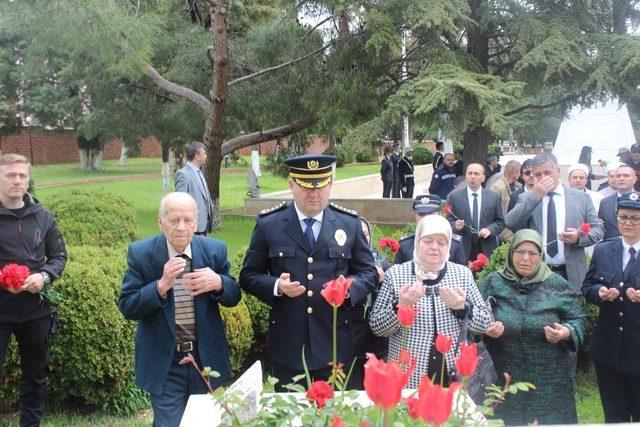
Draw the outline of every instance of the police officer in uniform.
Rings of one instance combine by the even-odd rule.
[[[434,215],[439,214],[441,199],[436,195],[420,195],[415,198],[413,205],[413,209],[416,223],[422,218],[427,215]],[[413,259],[414,243],[414,233],[403,237],[399,240],[400,248],[396,254],[394,264],[400,264]],[[466,259],[462,242],[461,237],[453,232],[450,252],[449,261],[466,266]]]
[[[400,198],[401,196],[400,184],[399,173],[399,163],[402,157],[402,154],[400,150],[400,143],[394,144],[393,152],[391,155],[391,159],[393,166],[393,173],[392,194],[392,198]]]
[[[640,422],[640,340],[640,261],[637,256],[640,251],[640,192],[630,192],[618,197],[616,219],[621,236],[608,239],[596,244],[591,262],[582,287],[582,293],[589,302],[599,306],[599,316],[590,340],[590,356],[594,363],[606,423]]]
[[[377,278],[374,260],[362,230],[360,219],[357,213],[328,203],[333,176],[333,166],[337,157],[322,155],[303,155],[287,159],[285,163],[290,169],[289,184],[294,199],[293,203],[284,203],[259,214],[239,278],[241,287],[270,306],[268,341],[268,353],[272,361],[274,376],[279,380],[275,390],[284,391],[283,386],[292,382],[293,377],[303,373],[302,350],[312,378],[326,380],[331,375],[333,316],[333,310],[320,293],[323,284],[340,276],[355,279],[348,292],[348,298],[338,310],[337,335],[338,362],[343,364],[346,373],[355,355],[352,319],[360,318],[368,295],[374,288]]]
[[[404,156],[399,162],[399,176],[402,194],[402,198],[410,199],[413,198],[414,184],[415,186],[414,175],[414,164],[412,159],[412,155],[413,151],[411,147],[406,147]]]

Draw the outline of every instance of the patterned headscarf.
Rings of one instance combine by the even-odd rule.
[[[416,277],[420,280],[435,280],[438,276],[438,274],[444,267],[449,258],[449,254],[451,245],[452,234],[452,230],[448,221],[440,215],[435,214],[423,217],[417,224],[414,242],[413,260],[416,273]],[[419,256],[419,243],[422,238],[426,236],[434,235],[441,234],[445,236],[447,240],[447,245],[445,258],[441,265],[435,270],[429,270]]]

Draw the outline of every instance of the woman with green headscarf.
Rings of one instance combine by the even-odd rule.
[[[509,373],[514,382],[530,382],[536,386],[536,390],[508,396],[505,402],[496,407],[495,415],[509,425],[526,425],[535,421],[541,424],[568,424],[577,423],[572,369],[569,357],[570,351],[576,351],[582,342],[587,322],[581,307],[581,295],[561,276],[552,272],[545,263],[542,239],[538,232],[524,228],[515,234],[509,249],[505,267],[488,275],[479,286],[481,293],[485,299],[491,297],[495,321],[487,329],[484,340],[487,348],[492,357],[501,386],[505,380],[502,373]]]

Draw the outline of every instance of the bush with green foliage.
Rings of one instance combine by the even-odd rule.
[[[355,146],[351,144],[342,143],[344,144],[336,145],[335,148],[337,158],[336,167],[342,167],[346,164],[350,164],[355,162],[356,158],[355,157]]]
[[[246,356],[252,345],[254,336],[251,324],[251,316],[245,303],[242,299],[235,307],[221,307],[221,314],[226,326],[226,331],[229,347],[232,370],[237,374],[242,367]]]
[[[242,296],[244,302],[249,312],[252,327],[254,335],[254,342],[256,347],[262,348],[266,346],[266,340],[268,332],[269,322],[269,306],[254,296],[243,291]],[[236,278],[238,278],[240,273],[246,252],[246,248],[242,248],[233,259],[231,263],[231,274]]]
[[[358,146],[356,150],[355,157],[355,161],[361,163],[369,163],[378,161],[378,153],[374,147],[369,145],[370,146]]]
[[[431,164],[433,159],[433,155],[431,151],[422,145],[420,144],[416,144],[412,146],[413,150],[413,157],[414,165],[420,165]]]
[[[72,247],[68,248],[69,259],[62,278],[52,285],[62,298],[54,308],[61,313],[57,334],[51,337],[47,384],[47,399],[49,403],[60,404],[72,402],[76,405],[95,406],[121,413],[134,413],[148,404],[144,393],[133,384],[134,362],[134,343],[135,323],[125,320],[116,305],[126,265],[126,247],[122,246],[98,248],[94,247]],[[0,390],[0,400],[14,404],[17,400],[17,389],[19,381],[19,365],[14,342],[7,358],[5,382]]]
[[[104,191],[85,191],[75,190],[68,194],[60,196],[54,200],[46,207],[54,213],[67,245],[113,246],[141,239],[141,234],[136,214],[130,203],[115,194]]]

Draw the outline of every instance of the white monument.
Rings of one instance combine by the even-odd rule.
[[[620,147],[629,147],[636,142],[629,114],[626,105],[620,105],[615,99],[590,108],[574,107],[567,118],[562,123],[554,147],[553,152],[561,165],[567,165],[577,163],[582,146],[591,146],[593,150],[592,157],[592,165],[597,165],[599,160],[610,162],[617,160],[617,152]]]

